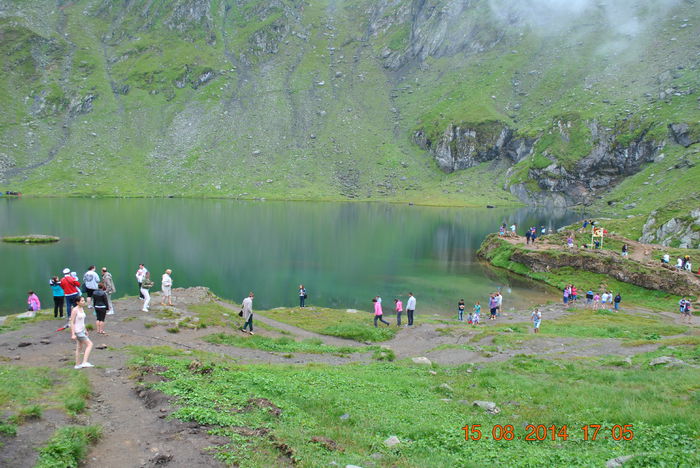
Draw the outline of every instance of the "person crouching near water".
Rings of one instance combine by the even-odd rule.
[[[34,292],[35,291],[28,291],[27,306],[27,310],[35,312],[41,309],[41,306],[40,301],[38,297]]]
[[[388,326],[390,325],[389,322],[384,321],[383,318],[383,313],[381,305],[380,301],[379,303],[377,297],[376,297],[371,300],[374,304],[374,324],[375,328],[378,326],[377,323],[378,320],[387,325]]]
[[[93,344],[88,337],[87,330],[85,326],[85,315],[84,308],[86,301],[84,297],[80,297],[71,312],[70,321],[71,339],[76,341],[75,364],[74,368],[77,369],[94,367],[88,360]],[[80,359],[80,354],[84,348],[84,353],[82,363]]]
[[[109,302],[105,284],[100,282],[97,289],[93,292],[93,304],[96,317],[96,325],[97,333],[100,334],[106,335],[104,328],[105,318],[109,308]]]

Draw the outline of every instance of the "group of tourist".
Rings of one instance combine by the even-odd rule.
[[[378,321],[388,326],[391,324],[383,319],[382,298],[378,295],[372,299],[374,314],[374,324],[375,328],[378,327]],[[411,291],[409,292],[406,307],[407,324],[404,327],[413,326],[414,322],[414,316],[416,305],[416,299]],[[394,309],[396,313],[397,320],[396,325],[400,327],[401,325],[401,318],[403,311],[403,303],[398,297],[394,299]]]
[[[590,289],[585,294],[586,306],[596,310],[600,309],[600,308],[608,310],[613,306],[615,310],[619,310],[620,304],[622,300],[621,294],[618,292],[614,297],[611,291],[605,290],[601,294]],[[575,285],[569,283],[563,290],[563,304],[578,305],[578,301],[579,291]]]

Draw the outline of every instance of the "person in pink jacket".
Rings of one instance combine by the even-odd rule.
[[[401,300],[397,298],[394,299],[395,304],[395,308],[397,316],[397,326],[401,326],[401,315],[403,311],[403,305]]]
[[[388,326],[390,325],[389,322],[384,321],[383,318],[383,313],[381,305],[380,301],[379,303],[376,296],[372,301],[373,301],[374,305],[374,326],[377,327],[377,322],[378,320],[387,325]]]
[[[41,309],[41,306],[40,301],[38,297],[34,292],[35,291],[28,291],[28,296],[27,303],[28,305],[27,310],[36,312],[37,311]]]

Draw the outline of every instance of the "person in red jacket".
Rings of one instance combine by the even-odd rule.
[[[80,289],[80,282],[69,273],[71,273],[69,268],[65,268],[63,271],[64,277],[60,280],[60,285],[65,294],[65,301],[67,309],[67,317],[70,321],[71,311],[77,300],[80,296],[79,287]]]

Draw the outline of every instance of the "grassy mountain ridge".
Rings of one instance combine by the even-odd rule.
[[[487,0],[462,1],[444,0],[378,2],[198,0],[113,2],[94,0],[74,2],[36,0],[0,6],[0,45],[4,57],[0,101],[6,111],[0,119],[0,178],[5,186],[32,194],[229,196],[251,198],[410,200],[451,204],[514,203],[519,200],[506,188],[520,182],[532,193],[563,189],[542,184],[538,174],[548,167],[571,169],[596,146],[595,129],[601,128],[624,153],[631,143],[651,142],[673,153],[694,154],[694,143],[686,149],[675,142],[667,126],[674,123],[688,124],[691,141],[698,141],[700,111],[697,104],[699,6],[693,1],[678,1],[662,11],[643,0],[634,5],[642,29],[633,34],[618,31],[602,6],[548,29],[527,21],[523,12]],[[533,140],[533,150],[521,161],[490,160],[446,175],[435,164],[432,153],[417,146],[414,136],[418,131],[437,142],[451,126],[488,128],[490,124],[511,129],[516,137]],[[609,199],[624,199],[624,193],[612,189]],[[617,174],[613,184],[633,174]]]

